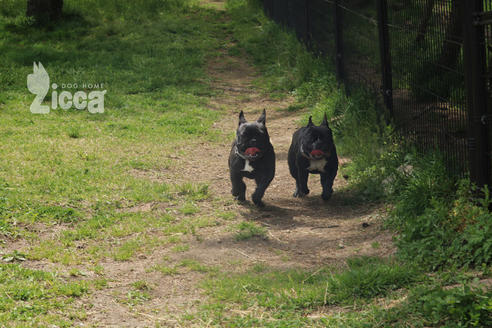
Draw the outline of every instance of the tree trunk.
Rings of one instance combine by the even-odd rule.
[[[61,18],[63,5],[63,0],[27,0],[27,7],[26,16],[30,17],[34,17],[38,23],[43,23],[57,20]]]

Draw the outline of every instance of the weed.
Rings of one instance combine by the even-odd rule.
[[[7,262],[25,261],[26,259],[26,255],[16,250],[15,250],[11,253],[2,255],[1,258],[2,261]]]
[[[81,137],[81,136],[79,128],[75,127],[70,127],[68,131],[68,135],[70,138],[77,139]]]
[[[180,209],[180,212],[185,215],[192,215],[198,213],[200,210],[196,205],[190,202],[186,202]]]
[[[189,250],[190,248],[191,247],[187,244],[182,244],[184,245],[177,245],[172,248],[172,251],[177,252],[185,252]]]
[[[420,288],[413,291],[409,298],[409,303],[416,313],[420,313],[425,319],[427,325],[438,326],[445,325],[449,327],[475,327],[479,326],[484,327],[492,325],[492,292],[485,291],[481,288],[466,285],[446,290],[440,287],[428,289],[424,288]]]
[[[210,196],[208,186],[209,185],[203,184],[184,183],[175,187],[177,191],[179,196],[184,196],[191,200],[198,201],[207,199]]]
[[[492,263],[492,234],[491,215],[488,210],[490,201],[488,190],[483,190],[484,198],[475,199],[472,193],[473,189],[468,180],[462,180],[457,189],[452,179],[448,177],[441,161],[426,162],[422,167],[416,167],[411,178],[400,195],[387,224],[400,232],[397,241],[400,256],[426,266],[431,269],[436,269],[443,266],[474,267]]]
[[[216,270],[215,268],[211,267],[201,264],[197,261],[192,259],[183,259],[178,265],[178,267],[186,268],[190,270],[191,271],[204,273]]]
[[[115,250],[114,255],[114,259],[118,261],[126,261],[130,259],[140,248],[142,243],[138,240],[128,240]]]
[[[147,291],[152,289],[149,284],[145,281],[141,280],[139,280],[132,283],[133,288],[137,289],[135,290]]]
[[[108,285],[108,280],[104,278],[100,278],[92,281],[92,284],[96,290],[101,290],[105,289]]]
[[[127,298],[125,302],[129,305],[133,306],[141,304],[151,299],[150,295],[147,291],[135,290],[129,290],[127,294]]]
[[[179,274],[177,267],[173,267],[165,265],[158,265],[153,267],[153,270],[156,271],[160,272],[165,275],[174,275]]]
[[[193,259],[183,259],[178,263],[173,266],[171,266],[164,264],[155,266],[152,270],[158,271],[166,275],[174,275],[183,273],[187,271],[191,271],[195,272],[204,273],[217,272],[218,270],[217,268],[204,265]]]
[[[266,237],[267,229],[255,223],[246,221],[242,221],[238,226],[238,229],[235,235],[235,240],[240,241],[245,240],[257,237],[265,239]]]
[[[216,214],[217,217],[227,221],[231,221],[235,219],[237,216],[238,215],[234,212],[230,211],[217,211]]]
[[[372,243],[371,242],[371,247],[375,249],[379,249],[381,245],[380,244],[380,243],[376,241]]]

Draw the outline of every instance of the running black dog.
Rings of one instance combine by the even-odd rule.
[[[296,188],[293,197],[303,197],[310,193],[307,185],[309,173],[321,174],[322,196],[323,200],[329,200],[333,192],[332,186],[338,170],[338,159],[335,146],[333,140],[332,132],[328,125],[326,113],[321,126],[315,126],[312,121],[312,117],[310,117],[307,126],[301,128],[294,133],[288,155],[288,161],[290,172],[296,181]]]
[[[238,201],[245,201],[246,184],[242,181],[245,177],[255,180],[257,187],[252,195],[252,199],[255,205],[259,207],[264,206],[262,199],[267,188],[273,179],[275,174],[275,153],[269,137],[265,123],[266,119],[266,114],[264,109],[263,112],[256,122],[247,122],[242,110],[239,115],[239,124],[236,134],[236,138],[232,145],[229,160],[230,177],[232,185],[232,194]]]

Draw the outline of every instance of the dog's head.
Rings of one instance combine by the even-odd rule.
[[[300,149],[303,155],[309,159],[314,160],[330,157],[333,151],[334,145],[332,133],[331,129],[329,127],[327,118],[325,113],[323,121],[320,126],[315,126],[312,121],[312,117],[309,117],[309,121],[307,125],[303,136],[300,142],[301,142]]]
[[[264,109],[263,112],[256,122],[247,122],[242,110],[239,115],[239,123],[236,135],[237,152],[243,157],[252,161],[261,157],[268,148],[270,141],[265,123],[266,119],[266,113]]]

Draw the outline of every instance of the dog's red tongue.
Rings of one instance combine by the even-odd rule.
[[[260,152],[260,149],[256,147],[250,147],[245,150],[245,155],[252,156],[253,156]]]
[[[312,156],[321,156],[325,153],[323,151],[319,150],[312,150],[311,153]]]

